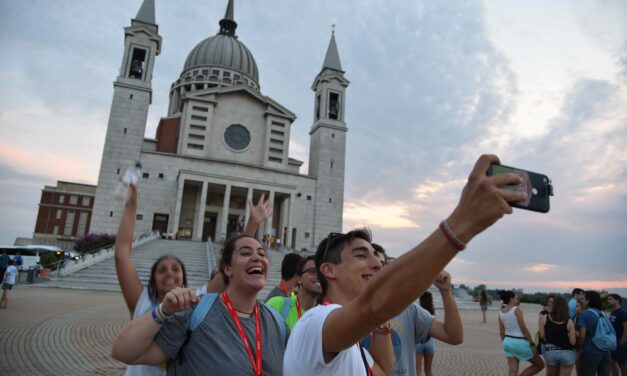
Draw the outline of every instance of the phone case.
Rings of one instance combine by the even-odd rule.
[[[553,188],[550,179],[545,175],[516,168],[502,165],[491,164],[487,172],[488,176],[501,173],[513,173],[517,174],[523,178],[523,183],[515,185],[506,185],[504,188],[516,191],[526,192],[528,195],[528,200],[519,202],[508,202],[512,207],[545,213],[549,212],[550,208],[550,204],[549,197],[553,195]]]

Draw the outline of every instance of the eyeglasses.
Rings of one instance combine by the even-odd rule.
[[[304,270],[299,273],[300,275],[309,274],[317,274],[315,266]]]
[[[330,233],[329,233],[326,240],[325,249],[322,255],[322,257],[320,261],[323,262],[325,261],[330,247],[330,244],[341,237],[345,234],[341,233],[332,232]]]

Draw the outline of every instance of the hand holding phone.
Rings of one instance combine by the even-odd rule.
[[[508,202],[513,207],[539,212],[546,213],[550,210],[549,196],[553,196],[553,187],[549,178],[545,175],[516,168],[497,164],[491,164],[487,172],[488,177],[494,175],[501,173],[512,173],[516,174],[522,178],[523,182],[519,184],[506,185],[502,188],[520,192],[525,192],[528,198],[524,201],[514,202]]]

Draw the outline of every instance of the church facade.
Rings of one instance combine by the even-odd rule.
[[[162,42],[155,19],[154,0],[144,0],[137,15],[125,29],[124,53],[119,75],[116,80],[92,215],[91,232],[116,233],[124,204],[114,196],[120,177],[139,160],[143,169],[138,186],[139,198],[136,225],[136,234],[152,230],[175,233],[181,238],[219,241],[240,231],[248,218],[247,201],[257,201],[262,194],[272,202],[273,216],[259,229],[258,238],[270,234],[281,240],[282,244],[298,249],[318,244],[329,232],[342,230],[346,138],[345,97],[349,81],[344,77],[334,36],[332,35],[322,68],[312,83],[314,116],[310,131],[309,169],[307,173],[299,171],[303,162],[289,157],[290,130],[297,116],[276,100],[263,94],[259,84],[258,68],[251,52],[237,37],[232,0],[228,2],[225,16],[219,23],[219,33],[199,42],[188,55],[180,75],[171,85],[167,113],[161,118],[154,139],[144,137],[148,112],[152,96],[151,79]]]

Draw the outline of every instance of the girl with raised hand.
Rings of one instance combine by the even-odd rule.
[[[167,293],[178,287],[186,287],[187,283],[184,264],[177,257],[168,255],[159,258],[152,264],[148,285],[144,286],[139,277],[134,263],[131,258],[132,245],[137,207],[137,188],[132,182],[129,186],[130,194],[125,204],[125,209],[118,230],[115,246],[115,267],[123,296],[132,319],[138,318],[147,313],[161,302]],[[127,367],[125,376],[143,376],[162,375],[163,371],[161,367],[157,366],[136,365]]]
[[[169,292],[159,306],[151,312],[131,322],[120,334],[113,345],[112,357],[128,364],[160,364],[168,361],[168,374],[175,375],[199,374],[228,375],[281,375],[286,338],[280,322],[274,316],[268,307],[257,301],[257,295],[265,285],[269,266],[265,250],[257,239],[244,235],[228,240],[225,245],[219,265],[227,289],[220,294],[200,324],[191,332],[188,327],[193,310],[192,306],[200,301],[194,289],[177,288]]]

